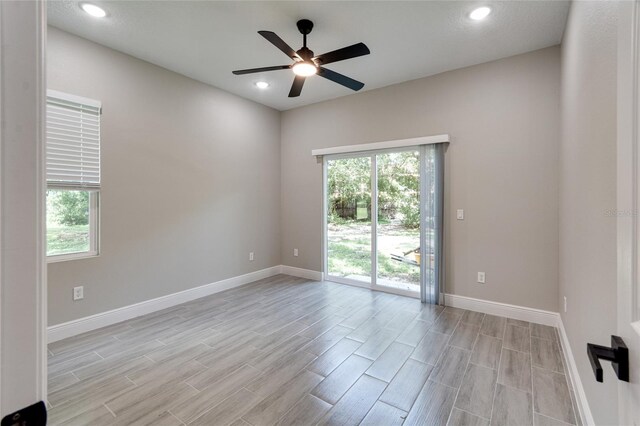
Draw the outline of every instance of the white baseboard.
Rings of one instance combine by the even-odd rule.
[[[573,387],[579,412],[575,414],[579,416],[583,425],[591,426],[595,424],[578,371],[569,341],[561,317],[558,317],[558,328],[566,365],[567,365],[569,371],[567,373]]]
[[[449,294],[445,294],[445,305],[499,316],[503,316],[515,319],[557,327],[559,319],[559,314],[555,312],[520,306],[461,296]]]
[[[296,277],[304,278],[316,281],[323,281],[323,273],[318,271],[311,270],[294,267],[285,265],[281,265],[281,273],[287,275],[295,276]]]
[[[283,266],[279,265],[223,280],[171,294],[131,305],[48,327],[48,342],[50,343],[83,333],[167,308],[226,290],[237,287],[282,273]],[[300,276],[292,273],[291,275]]]

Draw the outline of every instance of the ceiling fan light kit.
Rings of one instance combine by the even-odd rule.
[[[293,65],[292,68],[293,71],[296,75],[305,77],[313,75],[317,73],[317,67],[312,63],[306,61],[302,61]]]
[[[291,69],[295,75],[295,77],[288,97],[296,97],[300,95],[305,79],[315,74],[358,92],[365,84],[324,67],[324,65],[369,54],[369,48],[363,43],[358,43],[353,45],[316,56],[307,46],[307,35],[313,30],[313,23],[307,19],[297,21],[298,30],[303,34],[303,47],[296,52],[277,35],[270,31],[257,31],[262,36],[293,60],[292,64],[232,71],[236,75],[240,75],[286,69]]]

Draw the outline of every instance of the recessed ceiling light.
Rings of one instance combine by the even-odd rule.
[[[81,7],[85,12],[94,17],[101,18],[106,16],[106,14],[105,10],[95,5],[88,3],[83,3],[82,2]]]
[[[255,83],[255,86],[259,88],[260,89],[265,89],[269,87],[269,83],[268,83],[264,81],[259,81]]]
[[[488,7],[479,7],[471,12],[469,16],[471,19],[476,20],[480,20],[484,19],[491,13],[491,9]]]

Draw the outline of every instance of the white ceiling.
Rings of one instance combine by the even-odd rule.
[[[82,11],[75,0],[48,1],[49,23],[53,26],[241,96],[280,110],[284,110],[355,93],[317,75],[307,79],[300,98],[287,98],[293,78],[292,71],[286,70],[240,76],[233,76],[231,70],[266,66],[289,64],[290,59],[258,34],[258,30],[274,31],[296,50],[302,46],[302,37],[295,26],[297,19],[308,18],[316,24],[308,39],[308,45],[317,55],[362,41],[372,50],[370,55],[332,64],[326,67],[365,83],[364,91],[559,44],[564,30],[569,4],[565,1],[355,1],[351,2],[313,1],[256,2],[240,1],[90,1],[106,9],[108,16],[102,19],[93,18]],[[494,10],[486,20],[478,22],[468,19],[469,12],[480,5],[488,5]],[[264,91],[252,84],[260,80],[267,81],[272,85]]]

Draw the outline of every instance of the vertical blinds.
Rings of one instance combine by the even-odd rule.
[[[69,187],[100,188],[100,120],[101,102],[53,91],[47,91],[46,123],[46,169],[48,185],[54,187]]]

